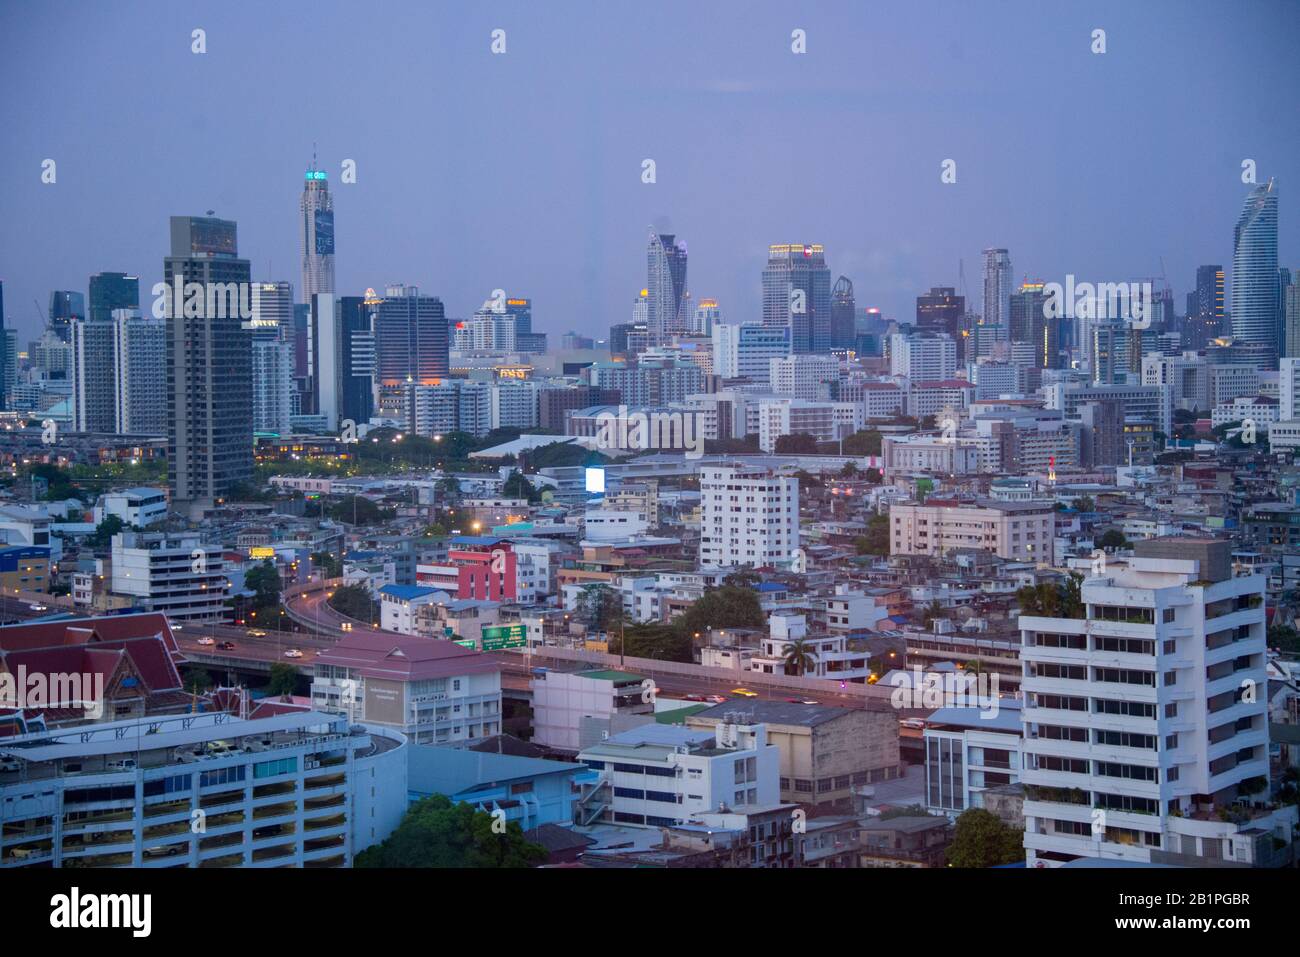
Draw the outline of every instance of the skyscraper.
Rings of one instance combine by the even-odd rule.
[[[687,274],[687,252],[685,244],[676,242],[674,234],[659,234],[651,232],[647,249],[647,322],[652,344],[663,344],[671,336],[687,331],[687,318],[683,313]]]
[[[253,427],[255,432],[282,435],[291,432],[294,359],[293,327],[294,309],[292,286],[288,281],[253,283],[252,288],[252,319],[250,323],[254,397]]]
[[[830,271],[825,262],[823,245],[774,244],[769,246],[769,259],[762,276],[763,325],[790,329],[791,350],[795,353],[826,353],[831,348],[831,290]]]
[[[300,246],[302,262],[302,301],[310,304],[312,296],[319,293],[330,294],[334,293],[334,256],[335,248],[333,204],[325,171],[316,169],[315,158],[305,175],[305,182],[300,201]]]
[[[114,432],[123,433],[166,435],[168,431],[166,320],[142,315],[139,309],[119,309],[113,311],[114,343],[113,363],[116,393],[115,404],[116,417]]]
[[[1247,197],[1234,231],[1231,303],[1231,326],[1234,339],[1262,347],[1275,361],[1279,351],[1277,234],[1278,218],[1278,192],[1274,180],[1270,179],[1268,183],[1256,186]]]
[[[1295,282],[1293,272],[1293,282],[1287,287],[1285,295],[1284,310],[1286,335],[1285,342],[1286,346],[1285,355],[1289,356],[1300,357],[1300,283]]]
[[[449,331],[443,303],[439,298],[420,294],[417,287],[396,285],[388,287],[384,298],[377,303],[374,324],[377,373],[381,385],[387,387],[404,386],[408,383],[434,385],[449,375]]]
[[[168,477],[172,501],[198,508],[228,495],[238,484],[250,481],[253,473],[253,404],[251,338],[243,323],[252,319],[249,262],[237,257],[237,223],[216,218],[177,216],[171,218],[171,255],[164,259],[163,273],[167,283],[166,308],[166,337],[168,433]]]
[[[84,295],[80,292],[64,290],[57,290],[50,293],[48,316],[49,328],[64,342],[70,342],[72,320],[86,316]]]
[[[119,272],[102,272],[91,276],[89,280],[89,310],[87,317],[90,321],[111,322],[113,311],[119,309],[138,309],[140,305],[139,298],[139,278]]]
[[[1025,281],[1018,292],[1010,296],[1008,314],[1009,339],[1013,343],[1026,343],[1033,345],[1034,365],[1038,368],[1060,368],[1062,318],[1058,316],[1047,317],[1045,286],[1041,281]]]
[[[11,358],[9,354],[9,334],[5,324],[5,319],[3,289],[3,280],[0,280],[0,410],[8,410],[8,395],[11,384],[9,377],[9,371],[11,364]]]
[[[341,382],[338,392],[340,417],[361,425],[369,421],[374,412],[375,340],[373,328],[373,313],[380,300],[372,293],[364,297],[345,296],[338,299],[339,367]]]
[[[984,308],[982,324],[1001,327],[1000,339],[1007,338],[1009,323],[1009,307],[1012,288],[1012,268],[1007,249],[990,248],[984,250],[984,288],[983,292]]]
[[[70,328],[72,354],[71,373],[73,392],[72,397],[73,429],[82,432],[114,432],[116,425],[116,386],[114,363],[114,323],[110,320],[94,320],[77,317],[73,319]]]
[[[929,292],[916,298],[916,324],[919,331],[945,333],[953,338],[957,349],[957,366],[961,367],[967,360],[967,338],[964,320],[966,314],[965,297],[956,294],[954,287],[932,287]]]
[[[846,276],[840,276],[836,281],[832,290],[831,303],[831,329],[830,336],[832,349],[851,349],[855,346],[856,335],[855,322],[856,302],[853,284]]]

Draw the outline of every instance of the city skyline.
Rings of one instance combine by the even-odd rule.
[[[1232,227],[1247,191],[1239,164],[1253,159],[1259,181],[1295,182],[1298,133],[1268,108],[1246,109],[1256,88],[1294,89],[1300,70],[1284,51],[1296,36],[1283,4],[1266,4],[1278,28],[1259,35],[1245,19],[1198,32],[1188,6],[1155,5],[1136,12],[1105,3],[1078,16],[1037,19],[1028,5],[970,11],[949,3],[887,14],[890,45],[875,42],[886,26],[852,10],[781,13],[770,5],[702,11],[669,2],[665,22],[649,21],[633,46],[603,40],[627,15],[563,8],[551,21],[522,6],[455,20],[397,5],[388,16],[411,29],[384,36],[386,62],[404,62],[408,46],[438,40],[438,73],[400,73],[433,120],[381,136],[394,78],[321,70],[312,99],[268,124],[237,98],[179,112],[172,92],[138,95],[153,74],[133,67],[100,75],[142,43],[183,92],[225,69],[236,91],[257,80],[272,106],[298,90],[300,61],[275,38],[310,39],[314,63],[345,62],[381,40],[337,35],[276,9],[174,12],[145,4],[116,11],[86,10],[71,23],[85,52],[78,68],[43,79],[36,106],[7,103],[0,119],[23,147],[0,156],[0,195],[14,225],[0,241],[8,318],[22,345],[40,332],[36,307],[55,289],[83,290],[90,275],[116,269],[153,284],[165,217],[206,211],[238,222],[256,281],[294,281],[296,299],[305,301],[295,219],[314,144],[334,198],[338,245],[336,290],[351,295],[399,281],[442,298],[451,317],[466,318],[494,287],[533,298],[538,330],[596,335],[629,318],[628,302],[644,284],[645,223],[674,234],[691,248],[690,295],[717,299],[727,321],[759,320],[766,246],[795,238],[824,245],[829,269],[854,281],[857,303],[904,321],[919,294],[944,285],[978,303],[981,249],[1007,248],[1019,281],[1074,274],[1111,282],[1164,274],[1179,295],[1193,289],[1198,265],[1232,261]],[[39,47],[27,42],[61,7],[2,16],[0,52],[9,69],[22,71]],[[1168,150],[1067,149],[1091,130],[1137,123]],[[1208,111],[1221,118],[1211,150],[1179,149]],[[1279,265],[1293,260],[1298,227],[1283,207],[1279,217]],[[638,68],[673,51],[655,97],[646,93]],[[1089,33],[1098,24],[1109,31],[1105,55],[1089,51]],[[1016,110],[994,109],[983,101],[1015,88]],[[545,53],[568,44],[591,54],[562,63]],[[93,168],[78,144],[87,139],[105,145]],[[565,96],[575,107],[567,117],[538,105]],[[207,53],[190,53],[190,31],[206,29]],[[507,53],[490,53],[490,32],[507,30]],[[791,52],[790,32],[807,31],[807,54]],[[137,104],[130,118],[108,108],[108,97]],[[941,162],[955,159],[957,182],[941,183]],[[45,158],[58,163],[56,183],[40,182]],[[452,77],[469,92],[462,100],[442,93]],[[356,183],[339,182],[346,159],[356,161]],[[655,159],[655,183],[641,182],[645,158]],[[783,124],[808,133],[758,137]],[[1053,83],[1027,82],[1051,62]],[[39,228],[77,218],[75,232]],[[807,151],[807,136],[841,148]],[[927,71],[897,68],[925,54]],[[874,70],[851,69],[868,54]]]

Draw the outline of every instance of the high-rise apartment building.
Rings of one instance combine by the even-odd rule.
[[[776,475],[765,469],[746,466],[709,466],[700,470],[701,532],[699,562],[704,567],[750,566],[755,567],[783,565],[793,562],[799,551],[799,487],[797,477]]]
[[[120,309],[113,312],[112,321],[114,330],[113,361],[116,395],[114,403],[116,415],[115,432],[122,433],[168,435],[168,405],[167,320],[142,315],[139,309]]]
[[[1006,338],[1009,322],[1010,297],[1012,292],[1012,268],[1007,249],[990,248],[983,251],[984,259],[983,311],[982,321],[984,325],[997,326],[1002,329],[1001,338]]]
[[[1234,575],[1228,541],[1169,537],[1138,542],[1132,558],[1112,559],[1082,583],[1080,615],[1064,618],[1024,615],[1020,618],[1024,738],[1025,842],[1028,867],[1055,866],[1081,858],[1102,858],[1149,864],[1267,866],[1283,852],[1289,861],[1297,808],[1269,809],[1269,748],[1264,579],[1258,575]]]
[[[70,339],[72,354],[72,402],[74,430],[85,432],[114,432],[116,417],[115,401],[116,395],[115,371],[113,364],[115,326],[111,321],[74,318],[70,327]]]
[[[237,258],[237,223],[219,218],[178,216],[171,218],[171,254],[164,259],[167,375],[168,445],[168,479],[172,501],[198,507],[225,497],[238,485],[251,480],[253,473],[253,392],[250,332],[243,325],[252,319],[249,261]]]
[[[756,382],[767,382],[770,375],[770,360],[790,355],[789,329],[753,322],[741,323],[716,325],[713,330],[713,362],[715,374],[725,378],[746,378]]]
[[[944,333],[916,333],[908,334],[896,333],[890,336],[890,374],[920,381],[939,381],[953,378],[956,370],[956,344],[952,337]]]

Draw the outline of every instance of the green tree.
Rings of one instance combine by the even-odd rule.
[[[502,498],[522,499],[532,503],[540,501],[542,495],[533,486],[523,474],[516,470],[511,472],[502,487]]]
[[[873,515],[867,524],[866,534],[857,538],[855,544],[858,555],[886,556],[890,554],[890,521],[887,515]]]
[[[282,586],[280,575],[274,564],[268,559],[248,569],[245,575],[245,586],[255,592],[254,605],[258,610],[272,608],[279,605]]]
[[[358,620],[368,622],[375,622],[376,603],[365,586],[353,584],[337,588],[329,600],[330,606],[341,615]]]
[[[362,496],[352,495],[328,506],[327,513],[334,521],[346,524],[373,525],[392,517],[392,511],[384,509],[369,499]]]
[[[545,849],[526,840],[518,822],[505,823],[503,828],[494,816],[464,803],[453,803],[444,795],[435,795],[419,800],[409,808],[402,822],[386,840],[367,849],[357,856],[355,866],[359,868],[522,868],[539,866],[547,858]]]
[[[972,808],[965,811],[957,818],[953,841],[947,852],[948,863],[953,867],[968,868],[985,868],[1017,862],[1024,859],[1023,832],[1008,826],[992,813],[981,808]]]
[[[297,668],[284,662],[271,663],[269,680],[266,689],[268,696],[293,695],[297,686],[299,673]]]
[[[786,674],[800,677],[816,667],[816,653],[806,639],[799,638],[784,645],[782,651]]]
[[[758,594],[751,590],[731,585],[725,585],[716,589],[707,591],[676,619],[676,624],[687,636],[713,629],[740,628],[758,628],[767,623]]]
[[[775,453],[780,454],[816,454],[818,450],[816,437],[807,433],[795,433],[778,436],[775,446]]]
[[[214,681],[210,673],[204,668],[197,666],[188,666],[182,669],[183,690],[188,693],[203,693],[214,686]]]
[[[1099,548],[1108,551],[1113,551],[1119,549],[1127,549],[1129,546],[1129,542],[1123,532],[1115,528],[1110,528],[1097,539],[1096,543]]]
[[[311,554],[311,559],[315,567],[319,569],[327,577],[334,578],[342,575],[342,563],[339,557],[323,551]]]
[[[593,583],[583,587],[578,596],[575,610],[576,618],[595,631],[606,632],[616,628],[623,617],[623,607],[621,595],[607,585],[600,583]]]
[[[609,649],[611,654],[624,654],[622,646],[626,645],[626,656],[689,663],[693,661],[693,650],[690,633],[680,628],[659,623],[628,624],[620,634],[610,634]]]
[[[110,547],[113,536],[123,531],[128,527],[118,515],[110,514],[103,519],[96,527],[95,531],[87,537],[86,544],[93,549],[102,549]]]
[[[882,449],[882,433],[876,430],[863,430],[845,438],[843,442],[843,449],[845,454],[859,456],[880,456]]]

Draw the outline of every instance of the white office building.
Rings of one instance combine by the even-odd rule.
[[[770,806],[779,802],[779,748],[768,742],[766,725],[741,723],[736,715],[710,729],[701,729],[651,723],[612,736],[579,752],[578,759],[599,773],[598,783],[582,797],[579,807],[581,823],[601,823],[656,827],[680,825],[696,814]]]
[[[763,468],[740,466],[708,466],[700,469],[701,524],[700,565],[713,567],[788,565],[794,560],[799,549],[799,490],[797,477],[777,475]]]
[[[921,381],[940,381],[954,378],[956,371],[956,343],[949,334],[923,333],[903,334],[895,333],[890,338],[890,375]]]
[[[766,326],[756,322],[733,324],[718,323],[713,328],[713,362],[715,373],[724,378],[744,378],[759,382],[769,382],[771,359],[790,355],[789,332],[787,328]]]
[[[835,357],[812,354],[799,354],[772,358],[769,363],[770,368],[769,379],[772,392],[778,395],[808,400],[831,398],[831,385],[839,379],[839,362]]]
[[[224,606],[230,586],[225,573],[223,553],[219,545],[206,544],[198,535],[175,536],[162,533],[123,532],[113,536],[111,545],[112,565],[111,590],[114,594],[135,597],[137,609],[164,612],[171,621],[219,622],[226,619],[229,610]]]

